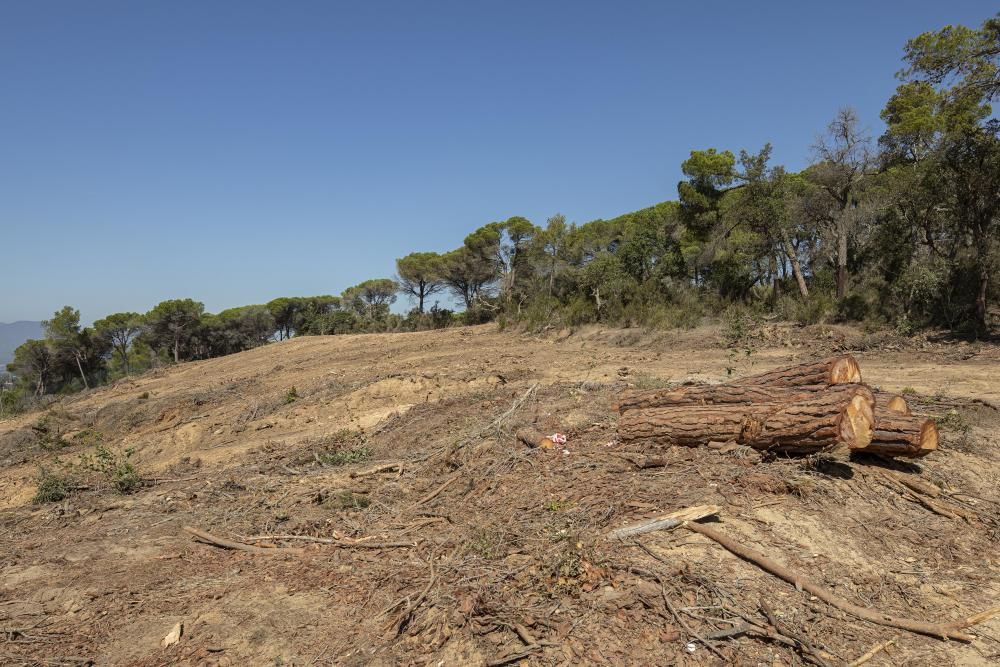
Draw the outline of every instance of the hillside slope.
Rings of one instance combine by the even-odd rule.
[[[968,516],[960,521],[933,513],[886,483],[876,462],[777,459],[700,449],[667,449],[667,467],[641,469],[615,439],[614,397],[623,387],[724,379],[728,365],[740,374],[867,343],[852,331],[773,327],[770,345],[734,363],[712,329],[654,334],[594,329],[541,337],[501,331],[490,325],[424,333],[300,338],[231,356],[174,367],[65,399],[47,411],[0,423],[0,521],[8,548],[0,550],[0,623],[11,640],[0,648],[5,663],[26,665],[77,657],[101,664],[471,664],[527,663],[712,664],[800,664],[803,659],[794,647],[744,634],[717,641],[711,654],[685,629],[704,636],[733,625],[715,619],[761,618],[758,603],[764,599],[790,631],[809,636],[833,664],[843,664],[897,634],[896,647],[870,664],[990,664],[1000,652],[1000,619],[982,624],[973,643],[944,642],[855,621],[691,533],[654,533],[640,537],[641,546],[607,542],[602,536],[613,527],[682,507],[711,503],[722,507],[720,528],[864,606],[929,620],[956,619],[1000,604],[1000,490],[1000,413],[974,399],[1000,404],[998,348],[936,344],[856,353],[868,381],[893,390],[912,389],[917,410],[946,418],[942,451],[900,471],[937,483]],[[134,447],[133,459],[146,481],[134,495],[117,495],[78,462],[100,444],[115,452]],[[32,505],[39,465],[75,476],[76,491],[60,502]],[[568,434],[565,449],[528,450],[512,436],[516,427]],[[184,525],[240,542],[287,548],[260,553],[226,550],[192,540]],[[184,629],[179,643],[163,649],[160,642],[179,621]],[[274,536],[320,537],[326,544]]]
[[[6,366],[13,358],[15,349],[28,340],[41,338],[43,334],[41,322],[29,321],[19,321],[11,323],[0,323],[0,371],[6,370]]]

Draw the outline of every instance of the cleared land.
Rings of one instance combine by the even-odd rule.
[[[1000,411],[1000,349],[943,342],[874,340],[848,329],[771,327],[757,351],[733,359],[711,328],[679,333],[589,330],[531,336],[485,326],[414,334],[301,338],[210,361],[185,364],[63,400],[47,410],[0,423],[0,662],[7,664],[319,664],[667,664],[847,664],[881,642],[897,638],[867,664],[995,664],[1000,656],[1000,617],[974,627],[974,642],[942,641],[855,620],[687,530],[645,533],[626,543],[604,539],[609,530],[697,504],[722,507],[715,527],[861,606],[933,622],[958,619],[1000,605]],[[868,383],[905,394],[914,412],[942,418],[942,449],[915,463],[770,457],[747,451],[681,448],[637,449],[617,442],[615,400],[625,387],[653,388],[687,380],[710,382],[741,375],[841,351],[853,352]],[[99,476],[80,475],[76,491],[58,503],[32,504],[39,464],[58,472],[100,443],[114,451],[130,448],[146,482],[134,495],[116,495]],[[698,642],[748,620],[767,626],[762,600],[787,636],[796,634],[816,651],[747,633]],[[956,509],[960,514],[937,513],[884,472],[890,468],[901,479],[931,482],[943,491],[929,505]],[[568,443],[549,449],[529,449],[513,435],[520,428],[567,434]],[[194,540],[185,525],[267,551],[226,550]],[[164,649],[160,641],[182,622],[180,641]],[[260,536],[319,537],[324,542]],[[666,465],[640,467],[652,457]]]

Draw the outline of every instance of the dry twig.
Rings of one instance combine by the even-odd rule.
[[[223,548],[243,551],[251,553],[273,555],[283,554],[287,555],[304,553],[301,548],[265,548],[233,541],[218,537],[207,532],[190,526],[184,526],[183,530],[194,536],[197,539],[205,543]]]

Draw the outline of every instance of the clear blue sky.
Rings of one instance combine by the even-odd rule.
[[[164,298],[193,297],[213,311],[287,295],[335,293],[366,278],[392,275],[395,258],[414,250],[450,250],[478,225],[520,214],[540,224],[557,211],[578,222],[615,215],[675,197],[680,163],[693,148],[755,149],[770,140],[777,159],[795,170],[805,165],[812,141],[840,106],[852,105],[877,135],[879,110],[893,90],[905,39],[950,23],[979,24],[997,9],[985,1],[819,2],[442,2],[68,1],[5,0],[0,9],[0,321],[45,318],[64,303],[79,307],[86,322],[118,310],[145,311]]]

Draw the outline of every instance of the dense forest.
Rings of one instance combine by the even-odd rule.
[[[972,338],[989,337],[1000,253],[1000,124],[989,105],[1000,93],[1000,14],[977,28],[953,26],[919,36],[906,43],[899,85],[883,108],[884,134],[873,138],[850,107],[839,110],[811,148],[811,165],[795,174],[772,161],[770,147],[694,150],[681,166],[685,179],[677,185],[677,199],[615,218],[573,225],[557,214],[539,226],[520,216],[488,224],[470,233],[459,248],[446,253],[416,252],[397,260],[397,276],[367,280],[335,296],[290,297],[210,314],[194,299],[164,301],[147,313],[115,313],[81,328],[79,312],[68,305],[44,323],[45,338],[20,345],[9,368],[17,381],[4,384],[0,414],[19,410],[39,396],[83,389],[159,365],[228,354],[294,336],[417,330],[496,320],[503,324],[576,326],[594,321],[623,326],[692,327],[708,315],[771,316],[802,323],[861,321],[906,333],[929,326]],[[415,305],[406,316],[393,313],[390,307],[401,294]],[[447,293],[463,311],[441,309],[435,300]]]

